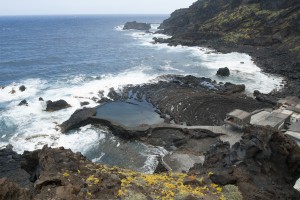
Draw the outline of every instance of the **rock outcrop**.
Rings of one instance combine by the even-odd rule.
[[[19,87],[19,90],[22,92],[26,90],[26,87],[23,85]]]
[[[250,54],[258,65],[266,72],[279,74],[285,76],[289,81],[281,95],[285,96],[289,95],[300,96],[300,88],[296,86],[300,84],[300,30],[299,26],[300,10],[300,4],[298,1],[282,0],[255,0],[251,1],[241,0],[199,0],[188,8],[184,9],[180,9],[172,13],[170,17],[163,22],[160,26],[161,32],[173,36],[171,39],[156,39],[157,42],[166,42],[172,45],[205,46],[224,52],[228,52],[237,51]]]
[[[116,96],[117,100],[126,100],[134,96],[141,101],[145,99],[153,104],[158,110],[162,117],[168,120],[173,120],[178,124],[185,123],[188,125],[222,125],[227,113],[228,113],[235,109],[241,109],[250,112],[259,109],[273,107],[270,104],[257,101],[243,94],[245,90],[245,85],[237,85],[229,83],[223,84],[219,84],[207,78],[190,76],[165,76],[157,83],[146,84],[144,85],[130,86],[123,89],[123,94]]]
[[[40,169],[39,174],[37,179],[33,181],[34,187],[31,192],[23,186],[13,181],[2,177],[6,177],[5,175],[0,177],[0,200],[13,199],[28,200],[33,199],[37,200],[52,199],[68,199],[73,200],[96,199],[102,200],[111,199],[145,199],[164,198],[168,199],[173,198],[180,199],[199,199],[205,194],[206,197],[212,199],[218,199],[222,197],[222,189],[219,185],[211,184],[208,174],[199,177],[196,175],[190,176],[181,173],[171,174],[166,173],[158,174],[147,174],[139,173],[129,170],[116,167],[111,167],[93,163],[79,153],[74,153],[70,150],[59,148],[54,149],[44,146],[43,149],[31,152],[26,152],[26,156],[12,153],[20,158],[23,157],[27,164],[25,165],[28,171],[32,171],[32,169]],[[11,172],[18,172],[19,165],[13,166],[17,163],[11,163]],[[197,184],[192,183],[197,182]]]
[[[216,75],[223,76],[229,76],[230,74],[230,69],[229,71],[228,67],[224,67],[226,68],[219,68]]]
[[[26,100],[22,100],[18,105],[19,106],[28,106],[28,102]]]
[[[46,111],[51,112],[57,111],[63,109],[70,107],[72,106],[68,104],[65,100],[61,100],[55,101],[53,102],[49,100],[49,101],[46,102]]]
[[[12,146],[8,146],[4,149],[0,149],[0,179],[3,178],[7,179],[5,180],[0,180],[1,184],[3,184],[6,182],[13,182],[23,188],[26,188],[30,190],[33,188],[33,183],[30,182],[30,174],[23,169],[22,166],[22,157],[15,152],[13,151]],[[12,187],[17,187],[16,185],[12,185]]]
[[[60,126],[62,132],[64,133],[68,131],[69,130],[83,126],[89,123],[90,117],[97,115],[96,114],[96,108],[84,108],[82,109],[76,110],[67,121],[63,122]]]
[[[296,199],[300,198],[300,193],[292,187],[300,176],[300,148],[296,143],[281,133],[267,128],[262,128],[248,127],[241,141],[237,143],[230,148],[230,144],[221,142],[210,147],[212,148],[206,153],[204,165],[203,166],[197,165],[192,169],[191,168],[190,173],[206,173],[210,170],[211,174],[210,179],[214,182],[221,185],[228,184],[236,184],[246,200],[257,199]]]
[[[149,31],[151,28],[151,24],[147,23],[141,23],[134,21],[132,22],[128,22],[124,25],[123,30],[128,30],[132,29],[145,31]]]

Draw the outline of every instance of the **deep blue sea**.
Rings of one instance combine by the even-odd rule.
[[[19,154],[25,150],[32,150],[41,148],[46,144],[53,147],[62,146],[81,152],[93,161],[128,167],[151,173],[156,163],[155,154],[162,154],[167,152],[163,149],[144,145],[138,142],[126,142],[112,136],[106,128],[101,129],[90,126],[83,127],[67,134],[62,134],[55,127],[66,120],[77,109],[81,107],[79,102],[86,101],[90,102],[90,107],[97,104],[90,98],[99,97],[99,91],[104,91],[105,96],[111,87],[121,90],[125,84],[140,84],[159,80],[158,76],[168,74],[192,75],[209,77],[218,81],[245,84],[249,94],[255,89],[265,92],[269,92],[280,85],[281,78],[263,74],[259,68],[253,63],[250,56],[238,53],[222,54],[217,53],[212,50],[199,47],[187,47],[183,46],[171,47],[166,44],[152,44],[152,37],[169,37],[164,35],[145,33],[141,31],[130,30],[125,31],[121,30],[125,22],[130,21],[149,22],[152,26],[151,32],[155,32],[160,23],[169,16],[160,16],[100,15],[96,16],[52,16],[0,17],[0,86],[5,86],[0,91],[0,148],[10,143]],[[38,100],[39,96],[46,100],[66,100],[72,107],[61,111],[50,113],[44,111],[45,103]],[[218,68],[227,66],[231,71],[231,76],[227,78],[220,78],[215,75]],[[22,99],[27,99],[28,106],[17,106]],[[20,85],[25,85],[27,89],[23,93],[18,90]],[[12,94],[12,89],[17,92]]]

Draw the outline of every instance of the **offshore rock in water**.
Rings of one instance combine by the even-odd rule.
[[[151,25],[148,23],[141,23],[134,21],[132,22],[127,22],[124,26],[123,30],[135,29],[136,30],[142,30],[149,31],[151,29]]]
[[[22,105],[27,106],[28,106],[28,102],[26,100],[22,100],[18,105],[19,106],[24,106]]]
[[[226,68],[219,68],[217,72],[217,75],[220,76],[229,76],[230,75],[230,71],[228,67],[224,67]]]
[[[19,90],[22,92],[26,90],[26,87],[23,85],[19,87]]]
[[[63,109],[70,107],[72,106],[70,105],[64,100],[60,100],[52,102],[50,99],[48,102],[47,100],[47,104],[46,111],[51,112],[57,111]]]

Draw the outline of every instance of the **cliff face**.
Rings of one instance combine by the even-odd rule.
[[[176,11],[171,14],[170,18],[165,20],[160,27],[163,33],[174,36],[168,42],[172,44],[180,44],[193,46],[195,45],[212,47],[221,51],[236,51],[248,53],[255,58],[259,66],[265,69],[266,72],[281,74],[292,80],[299,79],[300,69],[300,2],[288,0],[199,0],[186,9],[181,9]],[[299,90],[296,94],[300,94]]]

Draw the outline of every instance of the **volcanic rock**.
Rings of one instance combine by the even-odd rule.
[[[157,83],[153,83],[142,85],[124,87],[122,94],[116,96],[117,100],[126,100],[134,95],[138,101],[145,99],[153,104],[162,114],[170,116],[169,118],[179,124],[183,122],[187,123],[187,125],[222,125],[227,113],[228,113],[235,109],[241,109],[250,112],[259,109],[273,107],[270,104],[257,101],[241,93],[245,91],[245,85],[237,85],[229,83],[222,85],[216,84],[211,80],[203,77],[185,76],[169,76],[165,77],[161,77],[161,81]]]
[[[230,69],[229,71],[228,67],[224,67],[226,68],[219,68],[216,75],[221,76],[229,76],[230,74]]]
[[[19,87],[19,90],[22,92],[26,90],[26,87],[23,85]]]
[[[91,117],[96,115],[96,108],[84,108],[82,109],[76,110],[67,121],[63,122],[60,126],[62,132],[65,133],[71,129],[77,128],[81,126],[83,126],[89,123],[90,116]]]
[[[231,83],[226,82],[224,85],[225,89],[224,92],[227,93],[241,93],[245,91],[246,86],[244,84],[240,85],[236,85]]]
[[[275,106],[276,104],[277,106],[278,100],[279,99],[271,95],[259,93],[258,95],[258,93],[254,93],[254,95],[256,99],[257,100],[261,102],[265,102],[273,105]]]
[[[30,174],[25,171],[21,166],[22,159],[21,155],[18,154],[12,150],[12,146],[9,145],[5,148],[0,150],[0,178],[5,178],[9,181],[15,183],[21,187],[26,188],[30,190],[33,188],[33,184],[30,181]],[[13,184],[9,187],[18,189],[16,185]],[[4,182],[8,182],[4,180],[2,180],[2,184]],[[1,191],[0,194],[1,196]]]
[[[85,106],[91,104],[89,102],[83,101],[85,102],[80,102],[80,104],[81,106]]]
[[[281,133],[271,129],[260,127],[247,127],[241,141],[237,143],[230,148],[230,144],[221,142],[215,145],[212,145],[210,150],[206,153],[204,165],[195,165],[193,169],[190,170],[190,173],[205,173],[212,172],[210,177],[213,182],[220,184],[232,184],[236,182],[236,184],[243,195],[244,199],[268,199],[272,198],[281,199],[297,199],[300,197],[300,193],[293,188],[293,186],[300,175],[300,147],[286,136]],[[260,189],[264,187],[264,191]]]
[[[24,106],[22,105],[27,106],[28,106],[28,102],[26,100],[22,100],[18,105],[19,106]]]
[[[151,28],[151,24],[145,23],[141,23],[134,21],[132,22],[127,22],[124,26],[123,30],[135,29],[136,30],[142,30],[149,31]]]
[[[59,100],[57,101],[53,101],[55,102],[49,101],[47,101],[46,104],[47,104],[46,111],[51,112],[56,111],[70,107],[72,106],[70,105],[64,100]]]

